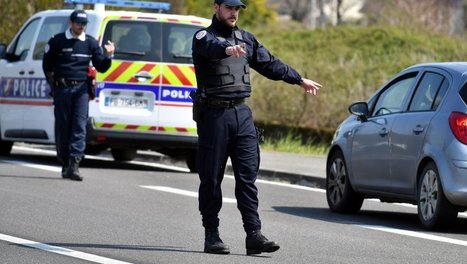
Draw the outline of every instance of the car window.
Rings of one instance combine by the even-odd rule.
[[[375,105],[372,116],[376,116],[388,114],[401,112],[403,105],[405,99],[416,77],[416,74],[410,74],[410,75],[396,81],[391,84],[382,91],[379,96]]]
[[[465,104],[467,104],[467,81],[463,86],[459,92],[460,95]]]
[[[437,106],[441,100],[437,96],[445,77],[439,74],[431,72],[427,72],[423,74],[423,75],[417,87],[416,91],[409,108],[409,111],[426,111],[435,110]],[[435,98],[438,98],[436,105],[435,103]],[[445,89],[447,88],[445,84]]]
[[[47,17],[41,27],[36,43],[33,54],[33,60],[42,60],[45,51],[45,47],[51,37],[57,34],[65,31],[68,27],[68,17],[65,16],[61,17]]]
[[[31,47],[32,42],[35,34],[40,21],[40,19],[35,19],[30,22],[24,29],[20,34],[16,40],[15,44],[12,46],[13,50],[9,50],[8,53],[12,54],[13,58],[13,60],[25,60],[26,57]]]
[[[432,108],[434,110],[436,110],[439,105],[444,97],[447,91],[449,86],[449,82],[447,78],[445,78],[442,83],[440,88],[436,96],[435,101]]]

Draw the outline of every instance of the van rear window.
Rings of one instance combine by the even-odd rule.
[[[175,63],[192,63],[192,39],[195,32],[201,28],[200,26],[164,22],[142,21],[109,21],[106,27],[103,39],[103,44],[109,40],[114,42],[116,47],[114,59],[124,60]]]

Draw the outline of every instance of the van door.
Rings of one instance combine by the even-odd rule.
[[[41,61],[34,61],[32,51],[41,21],[41,17],[35,17],[28,21],[10,45],[7,51],[6,60],[1,62],[0,66],[2,69],[1,77],[0,102],[1,113],[0,118],[3,139],[25,139],[29,138],[42,139],[49,139],[44,130],[40,131],[34,130],[34,127],[42,122],[42,113],[37,112],[35,108],[47,106],[50,108],[51,104],[50,98],[48,94],[49,89],[42,74]],[[25,117],[29,117],[28,121],[34,119],[31,123],[25,123]],[[53,121],[53,114],[51,119]]]
[[[160,45],[161,27],[160,23],[152,21],[143,21],[118,19],[120,20],[109,20],[105,26],[102,43],[106,43],[108,39],[115,43],[116,48],[111,68],[104,73],[98,73],[97,77],[98,83],[95,100],[90,103],[90,116],[93,120],[95,129],[110,130],[117,133],[121,132],[132,133],[148,133],[157,131],[158,121],[158,108],[154,105],[160,94],[161,76],[161,70],[160,59],[161,49]]]
[[[176,134],[189,134],[196,135],[196,124],[192,119],[192,101],[189,95],[191,91],[196,89],[196,78],[192,58],[192,42],[193,36],[201,27],[197,25],[178,23],[163,23],[162,27],[163,55],[162,76],[161,95],[158,103],[160,107],[159,118],[160,130]]]

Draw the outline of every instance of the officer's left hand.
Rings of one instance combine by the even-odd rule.
[[[110,57],[113,56],[115,49],[114,43],[109,40],[108,40],[106,44],[104,46],[106,54],[106,55]]]
[[[316,95],[318,90],[322,87],[322,85],[312,80],[308,79],[302,78],[302,83],[299,85],[306,91],[304,92],[310,93],[314,95]]]

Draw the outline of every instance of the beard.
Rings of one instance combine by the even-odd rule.
[[[236,26],[237,18],[238,17],[232,17],[234,16],[228,17],[222,17],[218,16],[218,20],[222,23],[231,28],[234,28]]]

